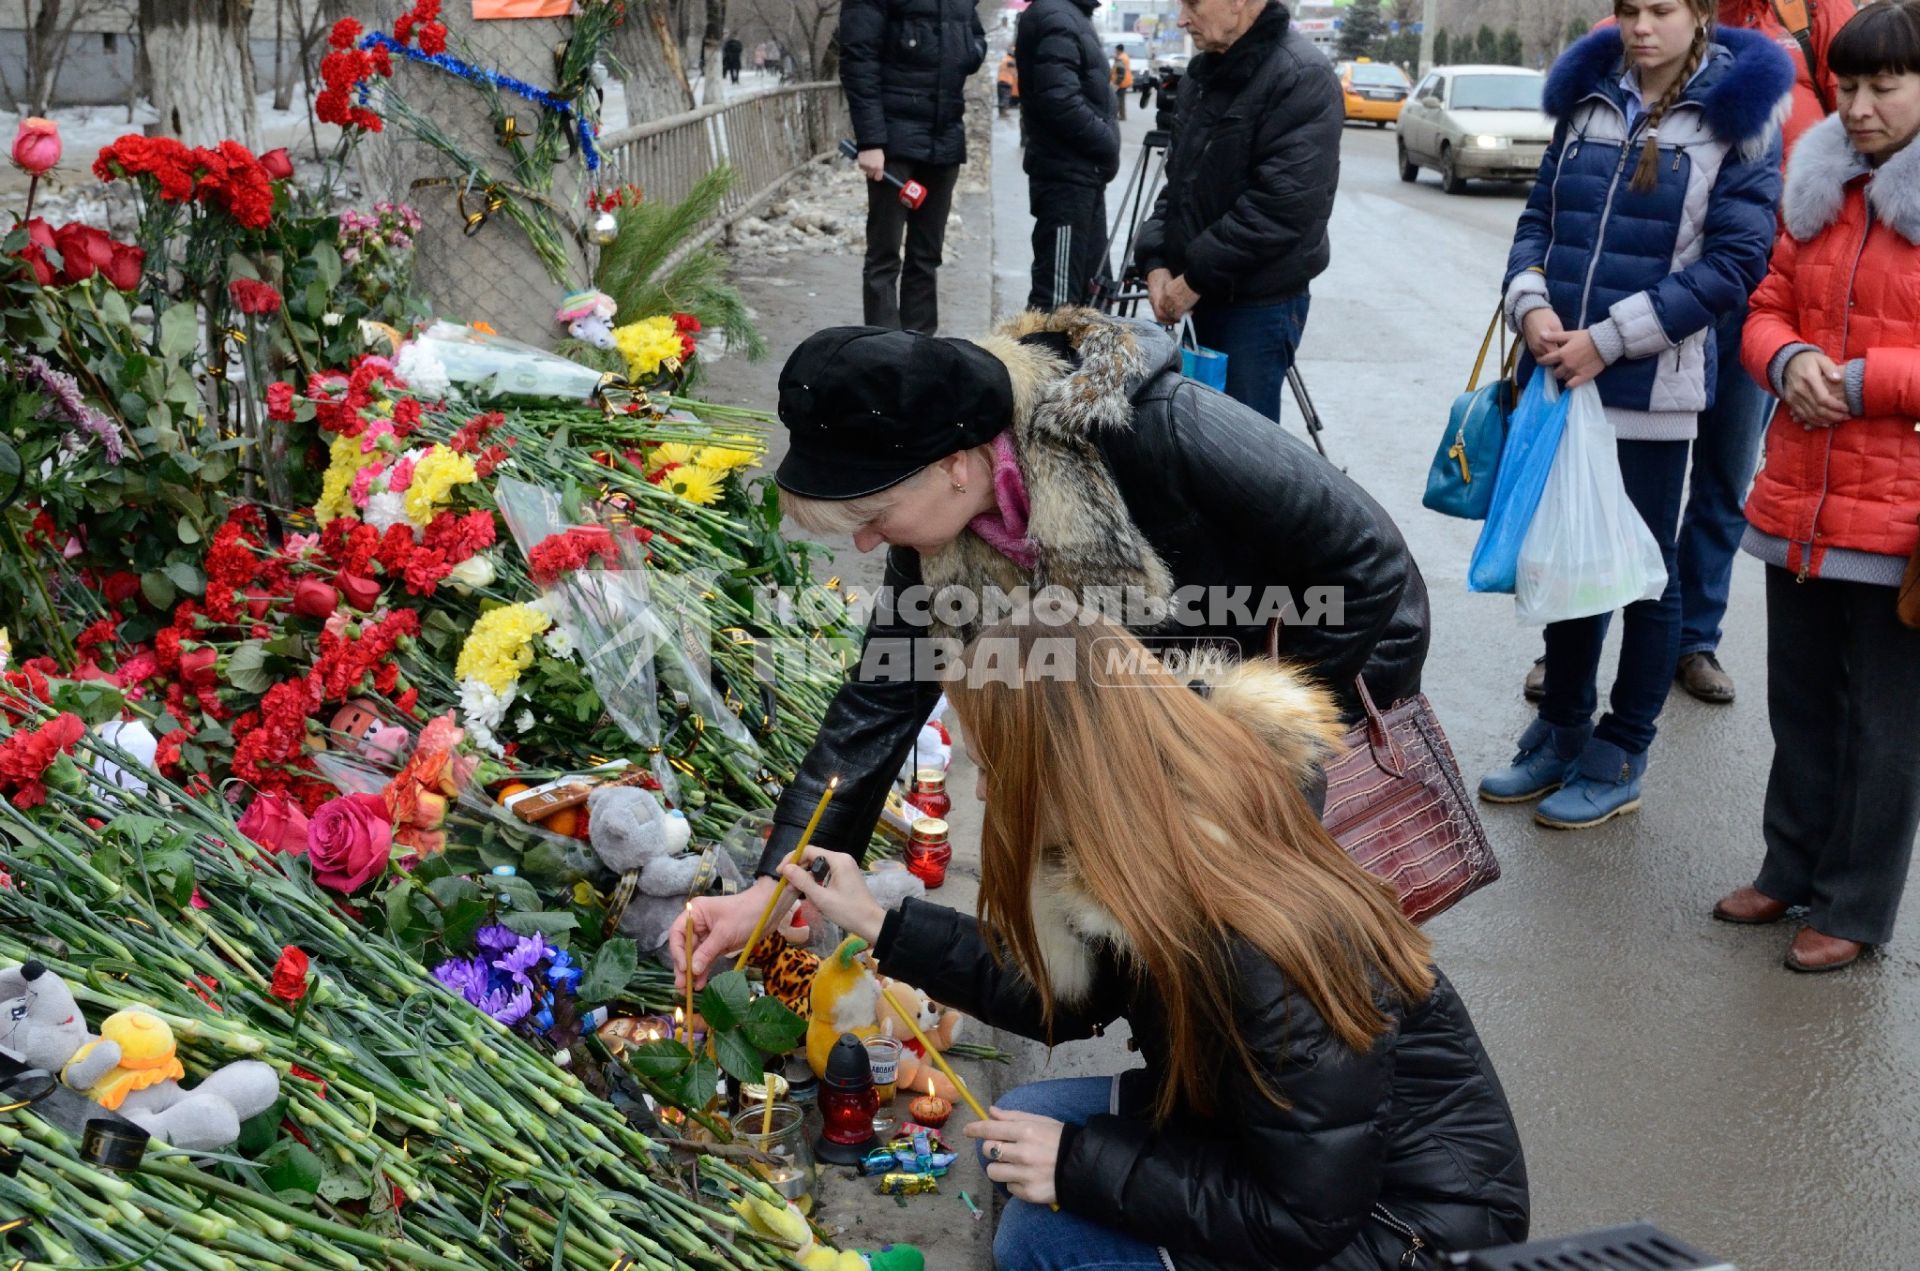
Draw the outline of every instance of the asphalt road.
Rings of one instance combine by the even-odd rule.
[[[1760,859],[1759,810],[1772,749],[1765,708],[1765,624],[1760,566],[1741,558],[1721,657],[1741,689],[1735,705],[1709,708],[1675,689],[1655,745],[1640,814],[1571,836],[1536,828],[1527,809],[1486,809],[1486,821],[1506,874],[1500,882],[1431,924],[1439,961],[1468,1001],[1516,1109],[1533,1179],[1535,1234],[1560,1234],[1643,1217],[1745,1268],[1896,1268],[1920,1265],[1920,901],[1909,903],[1895,942],[1871,960],[1837,976],[1799,977],[1779,965],[1792,926],[1739,930],[1708,920],[1719,894],[1751,879]],[[1421,509],[1423,479],[1452,396],[1462,389],[1493,306],[1524,186],[1477,183],[1449,198],[1431,172],[1410,186],[1397,179],[1392,129],[1347,128],[1330,269],[1315,285],[1300,367],[1325,421],[1328,451],[1400,520],[1432,588],[1435,637],[1425,680],[1469,781],[1503,763],[1531,715],[1518,686],[1540,643],[1536,631],[1517,626],[1509,599],[1467,595],[1463,577],[1477,528]],[[1016,307],[1024,294],[1029,222],[1011,125],[996,129],[996,311]],[[1114,1045],[1060,1049],[1045,1074],[1116,1070],[1131,1059]],[[1146,124],[1136,111],[1110,202],[1118,205]],[[1017,1075],[1039,1075],[1037,1055]],[[1290,401],[1285,426],[1301,426]]]

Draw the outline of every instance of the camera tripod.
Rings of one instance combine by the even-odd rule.
[[[1140,304],[1150,298],[1145,280],[1134,264],[1134,254],[1140,229],[1150,214],[1164,182],[1171,132],[1157,127],[1146,134],[1132,170],[1116,218],[1109,231],[1106,251],[1090,287],[1090,304],[1111,316],[1134,317]],[[1323,459],[1329,457],[1321,435],[1325,427],[1295,364],[1288,369],[1286,379],[1304,420],[1308,436]],[[1113,254],[1113,244],[1123,244],[1117,258]]]

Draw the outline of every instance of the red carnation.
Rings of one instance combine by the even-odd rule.
[[[289,945],[283,947],[273,972],[271,990],[273,996],[291,1005],[298,1002],[305,996],[308,986],[309,956],[297,947]]]
[[[445,52],[447,41],[447,28],[438,21],[425,24],[419,31],[419,46],[422,52],[432,55],[437,55]]]
[[[276,381],[268,386],[266,397],[268,415],[271,420],[282,422],[290,422],[294,419],[293,404],[294,391],[292,385],[284,381]]]
[[[108,603],[117,607],[140,594],[141,586],[138,575],[125,571],[117,571],[107,576],[101,585],[101,591]]]
[[[84,723],[72,713],[62,713],[37,730],[17,732],[0,743],[0,793],[12,788],[12,802],[23,810],[45,802],[46,777],[50,768],[73,748],[86,731]]]
[[[243,314],[255,316],[269,316],[279,311],[283,300],[280,294],[271,284],[250,279],[233,279],[229,286],[229,291],[235,305]]]

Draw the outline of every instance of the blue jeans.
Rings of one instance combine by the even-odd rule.
[[[1660,599],[1628,605],[1619,665],[1611,692],[1610,711],[1596,727],[1594,736],[1634,755],[1647,751],[1655,737],[1657,721],[1673,679],[1681,628],[1681,588],[1676,564],[1678,523],[1686,475],[1689,443],[1682,441],[1621,441],[1616,444],[1625,491],[1660,546],[1669,581]],[[1539,717],[1558,727],[1578,727],[1591,719],[1597,703],[1597,673],[1611,613],[1546,626],[1546,694]]]
[[[1742,506],[1757,467],[1760,444],[1774,400],[1746,371],[1740,360],[1741,332],[1748,313],[1745,304],[1725,317],[1716,329],[1718,365],[1715,403],[1700,415],[1698,436],[1693,443],[1690,485],[1678,546],[1682,626],[1677,656],[1717,649],[1728,604],[1733,563],[1747,525]]]
[[[1210,305],[1203,299],[1191,314],[1196,335],[1202,345],[1228,355],[1226,394],[1276,422],[1280,420],[1282,390],[1302,338],[1310,304],[1309,294],[1304,291],[1277,302],[1257,305]]]
[[[1162,1271],[1164,1265],[1155,1247],[1090,1219],[1011,1198],[1003,1206],[994,1243],[994,1261],[999,1271]],[[1048,1080],[1021,1086],[995,1100],[996,1107],[1042,1115],[1076,1126],[1110,1111],[1114,1078],[1108,1077]]]

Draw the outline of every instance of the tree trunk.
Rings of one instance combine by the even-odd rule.
[[[724,99],[724,83],[721,72],[721,47],[725,37],[727,14],[727,0],[705,0],[705,17],[701,45],[701,61],[703,80],[703,105],[718,103]]]
[[[152,101],[160,117],[155,129],[193,145],[209,145],[231,138],[257,151],[258,137],[254,74],[248,39],[252,0],[140,0],[139,15],[143,54],[150,70]]]
[[[383,133],[361,149],[368,198],[406,199],[420,214],[424,224],[416,239],[415,279],[437,315],[456,322],[487,321],[504,336],[547,347],[565,334],[552,320],[560,296],[591,281],[583,248],[560,223],[571,276],[553,279],[522,229],[504,213],[492,216],[467,236],[453,185],[415,186],[422,179],[462,179],[462,169],[438,149],[408,136],[390,121]],[[496,181],[540,185],[546,174],[514,182],[511,156],[498,140],[487,97],[470,82],[433,67],[395,60],[392,89],[442,129]],[[544,89],[552,89],[555,73],[553,50],[570,37],[571,19],[473,20],[468,3],[446,3],[440,17],[449,29],[449,44],[474,62]],[[583,160],[563,155],[543,196],[577,216],[586,173]],[[540,108],[503,91],[503,107],[531,134]],[[468,198],[469,212],[485,199]]]
[[[640,0],[630,5],[627,19],[614,33],[614,51],[627,73],[624,83],[629,126],[691,110],[695,103],[671,25],[671,16],[664,0]]]
[[[297,0],[275,0],[274,96],[272,105],[275,111],[287,111],[290,107],[292,98],[294,59],[287,57],[286,9],[288,4]]]

